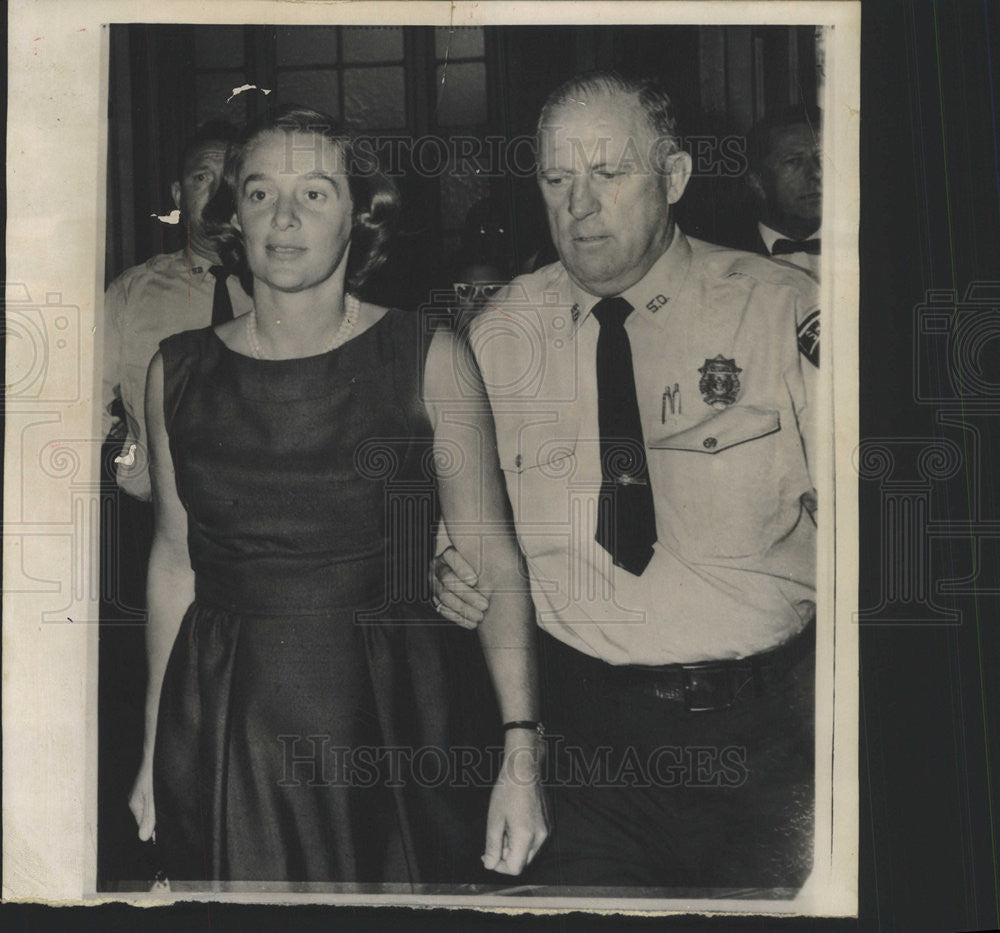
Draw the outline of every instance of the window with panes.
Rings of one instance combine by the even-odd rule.
[[[495,69],[494,41],[480,27],[316,26],[275,27],[193,26],[194,84],[197,123],[220,118],[240,123],[255,116],[266,104],[294,102],[330,113],[368,135],[412,139],[433,136],[442,141],[437,150],[444,155],[429,162],[434,168],[423,178],[407,180],[409,188],[421,187],[416,196],[423,208],[433,208],[431,217],[422,213],[422,220],[448,251],[457,247],[465,215],[473,204],[491,194],[488,166],[463,157],[459,166],[447,154],[461,149],[455,137],[483,138],[499,132],[495,82],[489,80]],[[259,89],[233,96],[233,90],[251,83]]]

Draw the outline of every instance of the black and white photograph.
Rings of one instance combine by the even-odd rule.
[[[849,3],[756,5],[642,4],[629,15],[538,3],[505,13],[459,4],[353,5],[221,4],[225,13],[137,17],[109,3],[91,59],[98,175],[90,192],[98,228],[80,231],[83,291],[20,283],[25,343],[42,334],[45,352],[8,368],[8,418],[20,418],[19,457],[41,476],[7,481],[6,522],[16,493],[16,576],[4,589],[30,607],[83,673],[81,732],[55,756],[80,779],[72,806],[87,816],[75,876],[78,898],[149,903],[191,898],[457,907],[594,908],[843,916],[857,912],[857,477],[849,460],[857,444],[858,5]],[[48,889],[31,866],[5,832],[5,881],[28,896]],[[23,777],[13,792],[41,806]]]

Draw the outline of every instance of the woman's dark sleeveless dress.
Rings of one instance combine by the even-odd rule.
[[[197,589],[169,659],[160,702],[154,768],[158,844],[171,879],[345,882],[465,882],[478,880],[487,795],[454,785],[484,783],[441,771],[455,761],[456,744],[471,740],[489,693],[454,694],[458,678],[469,688],[486,680],[485,666],[470,633],[443,622],[419,599],[426,577],[436,505],[428,423],[419,392],[427,336],[420,335],[417,316],[394,311],[338,349],[302,360],[258,361],[228,349],[211,329],[182,333],[163,341],[165,415],[179,495],[188,513],[188,543]]]

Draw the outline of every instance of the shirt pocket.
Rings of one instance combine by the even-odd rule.
[[[659,536],[687,555],[730,558],[751,556],[769,548],[782,519],[784,472],[784,437],[779,411],[746,405],[735,406],[682,431],[650,440],[647,444],[651,479],[654,488]]]

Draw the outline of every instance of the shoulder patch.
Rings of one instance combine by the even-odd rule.
[[[797,327],[798,346],[800,351],[813,366],[819,368],[820,340],[820,310],[817,308],[805,317]]]

